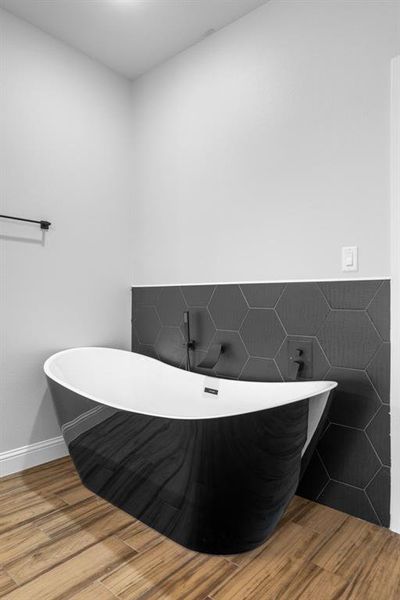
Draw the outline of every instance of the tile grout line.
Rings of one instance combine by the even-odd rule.
[[[383,287],[386,280],[382,280],[376,291],[369,302],[368,303],[365,308],[366,311],[369,311],[368,310],[378,294]]]

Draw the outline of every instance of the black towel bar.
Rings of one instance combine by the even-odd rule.
[[[4,218],[9,219],[20,221],[33,223],[40,224],[40,228],[43,230],[48,230],[51,224],[52,223],[45,220],[35,220],[17,217],[5,215],[0,215],[0,218]]]

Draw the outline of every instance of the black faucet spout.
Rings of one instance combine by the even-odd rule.
[[[203,368],[207,368],[211,369],[216,365],[220,357],[224,350],[222,344],[216,344],[211,346],[206,355],[203,359],[198,365],[198,367]]]

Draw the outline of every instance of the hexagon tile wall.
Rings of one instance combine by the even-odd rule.
[[[195,366],[200,363],[210,345],[217,342],[224,344],[225,350],[214,370],[203,371],[215,376],[262,381],[281,381],[287,379],[287,337],[312,341],[314,378],[336,380],[339,385],[334,395],[328,423],[297,493],[303,496],[381,525],[389,526],[390,472],[390,427],[389,404],[390,360],[390,281],[344,281],[317,283],[176,286],[170,287],[136,287],[132,289],[132,350],[184,368],[185,358],[183,327],[183,310],[190,310],[192,338],[197,342],[192,361]]]

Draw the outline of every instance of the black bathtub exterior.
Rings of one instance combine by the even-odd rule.
[[[209,554],[232,554],[250,550],[262,544],[274,529],[298,485],[302,464],[301,454],[307,437],[308,399],[279,407],[231,417],[191,420],[156,417],[114,409],[85,398],[48,378],[60,425],[71,456],[82,481],[91,491],[187,548]]]

